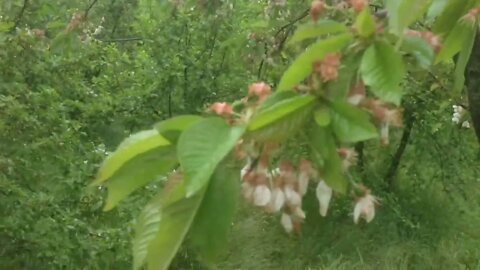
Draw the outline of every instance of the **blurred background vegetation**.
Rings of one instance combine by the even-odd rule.
[[[285,41],[299,23],[305,21],[310,2],[305,0],[188,0],[182,1],[132,0],[88,1],[12,0],[0,2],[0,269],[130,269],[132,224],[140,209],[157,188],[154,183],[136,192],[134,196],[109,213],[101,210],[105,189],[87,189],[101,160],[128,134],[149,127],[155,122],[175,115],[202,112],[207,104],[217,100],[233,101],[244,94],[249,83],[262,80],[275,85],[295,51],[284,48]],[[336,197],[329,218],[322,219],[317,215],[308,215],[301,237],[288,236],[283,231],[276,217],[270,217],[246,205],[242,206],[232,227],[229,248],[218,265],[218,269],[480,269],[480,176],[477,140],[473,131],[451,124],[452,104],[467,104],[460,94],[450,92],[452,65],[437,66],[426,78],[408,78],[408,95],[403,104],[408,112],[410,124],[394,133],[390,147],[379,147],[376,141],[358,146],[363,154],[355,175],[368,185],[382,200],[376,219],[369,225],[354,225],[350,216],[352,202]],[[172,265],[171,269],[202,269],[187,242]],[[77,28],[66,32],[75,13],[85,18]],[[314,195],[310,197],[305,210],[316,213]]]

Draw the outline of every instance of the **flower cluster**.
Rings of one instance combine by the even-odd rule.
[[[341,58],[340,54],[336,53],[330,53],[332,54],[328,54],[321,60],[317,61],[313,63],[313,70],[316,75],[324,82],[333,81],[337,79],[338,77],[338,69],[340,65],[340,58]]]
[[[464,117],[466,113],[466,110],[461,106],[457,105],[453,105],[452,107],[454,112],[452,118],[452,122],[457,125],[461,123],[462,128],[470,128],[470,124],[468,120],[466,120],[462,122],[462,120]]]
[[[296,165],[285,158],[276,163],[271,162],[273,153],[278,149],[278,145],[265,144],[260,152],[260,147],[256,147],[254,143],[241,141],[238,145],[236,150],[238,158],[246,159],[246,164],[240,173],[242,185],[242,194],[246,201],[262,209],[268,213],[281,213],[280,222],[287,233],[299,232],[306,215],[302,207],[302,201],[308,190],[309,183],[316,182],[315,192],[319,205],[319,215],[326,217],[334,191],[321,176],[318,169],[313,166],[311,161],[302,158]],[[364,217],[367,222],[372,221],[374,214],[372,203],[376,201],[369,191],[356,202],[354,209],[354,222],[357,223],[359,218]],[[341,158],[343,167],[345,171],[356,162],[357,154],[352,148],[340,148],[336,151]]]
[[[256,206],[260,207],[269,213],[281,213],[281,223],[285,230],[289,233],[293,231],[299,232],[301,223],[305,217],[305,213],[302,208],[302,199],[307,194],[308,185],[311,180],[315,180],[319,182],[317,189],[317,195],[320,205],[320,212],[322,216],[326,215],[333,191],[325,182],[318,177],[318,173],[312,166],[310,161],[304,159],[300,160],[297,169],[289,160],[281,160],[277,168],[269,169],[269,153],[265,147],[263,152],[254,163],[250,157],[241,172],[242,182],[242,193],[244,198],[249,202]]]

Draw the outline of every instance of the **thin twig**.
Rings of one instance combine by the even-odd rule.
[[[86,9],[84,13],[84,19],[88,19],[87,18],[89,14],[89,13],[93,7],[98,1],[99,0],[93,0],[91,3]]]
[[[15,22],[13,26],[10,30],[10,32],[16,31],[15,30],[19,25],[22,19],[28,5],[28,1],[30,0],[24,0],[22,7],[20,11],[15,20]]]
[[[143,38],[139,37],[132,37],[128,38],[124,38],[110,39],[98,39],[99,41],[106,42],[123,42],[136,41],[140,41],[144,40]]]

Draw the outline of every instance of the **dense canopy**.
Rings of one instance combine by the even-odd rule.
[[[135,0],[87,1],[13,0],[0,2],[0,269],[477,269],[480,265],[480,40],[480,0],[428,0]]]

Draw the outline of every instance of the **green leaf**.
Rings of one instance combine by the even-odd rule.
[[[134,252],[134,267],[141,267],[146,262],[149,269],[166,270],[177,252],[187,233],[194,219],[205,193],[205,188],[188,198],[185,197],[185,181],[177,181],[169,184],[171,186],[165,188],[159,196],[152,201],[144,210],[139,218],[139,222],[136,227],[136,235],[133,248]]]
[[[469,40],[463,44],[458,59],[456,63],[454,74],[454,83],[452,91],[455,93],[460,93],[463,89],[465,82],[465,70],[471,55],[475,40],[476,35],[476,31],[474,31]]]
[[[432,20],[439,16],[444,10],[447,5],[449,1],[450,0],[434,0],[430,6],[427,13],[427,18],[428,20]]]
[[[467,13],[467,12],[472,6],[472,1],[460,0],[449,0],[445,7],[443,9],[442,13],[438,16],[432,29],[434,33],[438,34],[442,34],[449,33],[454,27],[460,18]]]
[[[160,122],[155,125],[155,129],[164,137],[169,140],[172,144],[176,143],[181,133],[191,125],[201,120],[202,117],[195,115],[183,115],[175,117]]]
[[[148,254],[148,247],[150,243],[156,236],[159,230],[161,219],[161,196],[156,196],[153,200],[146,205],[142,211],[137,219],[135,230],[135,236],[132,242],[133,264],[133,269],[140,269],[144,264]]]
[[[361,73],[364,83],[369,86],[371,91],[382,100],[399,105],[403,94],[400,84],[405,74],[405,67],[401,55],[388,43],[381,41],[377,41],[366,50],[363,56],[360,68]]]
[[[204,119],[194,124],[184,131],[181,135],[178,142],[178,157],[185,176],[187,192],[187,197],[194,194],[207,184],[212,174],[219,163],[233,148],[244,132],[246,128],[245,126],[236,126],[232,127],[226,124],[223,119],[215,117]]]
[[[15,25],[15,23],[13,22],[0,22],[0,33],[7,32],[11,30]]]
[[[255,116],[250,123],[248,127],[249,130],[252,131],[259,129],[280,120],[285,117],[294,112],[302,109],[309,106],[315,101],[315,97],[307,95],[308,96],[295,96],[295,97],[283,100],[273,105],[269,108],[262,111]]]
[[[304,108],[291,113],[280,120],[273,123],[264,127],[248,133],[246,135],[247,138],[252,139],[259,143],[266,142],[274,143],[275,142],[283,142],[303,129],[305,124],[311,119],[312,115],[313,104]]]
[[[309,138],[309,142],[312,152],[313,157],[312,159],[319,167],[323,168],[321,175],[329,186],[337,192],[345,194],[348,186],[348,182],[345,177],[342,170],[342,163],[341,159],[337,153],[336,143],[331,130],[326,128],[323,128],[314,124],[310,131]]]
[[[397,34],[401,34],[405,28],[406,28],[424,15],[428,8],[430,3],[433,0],[386,0],[385,2],[389,20],[389,27],[392,32]]]
[[[277,91],[267,97],[263,103],[259,106],[257,113],[260,113],[266,110],[268,110],[273,106],[285,100],[296,97],[299,95],[295,92],[291,91],[285,91],[279,92]]]
[[[328,54],[337,52],[343,49],[352,39],[352,35],[349,33],[345,33],[322,40],[308,47],[304,53],[303,53],[294,61],[283,75],[278,86],[278,91],[283,91],[290,90],[306,78],[312,71],[312,66],[315,61],[323,59]]]
[[[193,223],[191,230],[191,240],[193,245],[199,253],[204,262],[210,264],[214,262],[218,257],[227,247],[227,236],[232,224],[239,196],[240,180],[239,168],[234,167],[230,164],[223,162],[216,170],[211,179],[203,200]]]
[[[331,121],[331,117],[330,110],[327,106],[321,106],[315,110],[314,115],[315,122],[320,126],[324,127],[329,125]]]
[[[412,55],[416,60],[420,67],[427,69],[431,67],[435,58],[435,54],[432,47],[422,38],[419,37],[405,36],[403,40],[402,46],[402,50]]]
[[[438,54],[435,62],[438,63],[446,60],[450,60],[454,55],[460,52],[465,45],[470,43],[472,38],[475,34],[476,29],[473,23],[463,20],[459,20],[449,34],[446,39],[444,43],[442,48]]]
[[[347,32],[348,28],[343,24],[335,21],[329,20],[321,20],[314,24],[304,25],[299,27],[295,32],[288,42],[289,45],[308,39],[315,38],[319,37],[323,35],[340,33]]]
[[[175,148],[172,146],[164,146],[149,151],[136,156],[123,165],[107,182],[108,194],[107,200],[104,209],[105,211],[113,209],[118,203],[134,191],[161,176],[166,174],[172,170],[177,163]]]
[[[138,155],[160,147],[169,145],[170,143],[155,130],[145,130],[132,135],[121,143],[118,147],[116,151],[106,158],[99,170],[96,180],[93,184],[99,184],[105,181],[109,178],[127,162]]]
[[[371,14],[369,8],[364,8],[362,12],[357,16],[355,23],[355,27],[361,37],[368,37],[375,33],[376,28],[375,23]]]
[[[346,99],[352,85],[357,79],[358,71],[361,61],[362,57],[362,53],[354,53],[346,56],[342,61],[339,71],[339,75],[338,79],[334,81],[329,83],[328,87],[329,91],[328,95],[330,99],[335,100],[344,100]]]
[[[341,142],[348,143],[353,143],[378,137],[377,129],[371,122],[368,114],[364,111],[346,102],[336,102],[331,104],[332,112],[332,127],[336,136]]]

